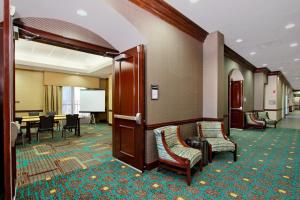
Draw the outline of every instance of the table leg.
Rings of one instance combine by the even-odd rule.
[[[31,138],[32,140],[31,133],[31,128],[30,127],[31,123],[30,122],[26,122],[26,135],[29,139],[29,143],[31,143]]]
[[[78,118],[78,128],[77,126],[78,130],[78,136],[80,136],[80,118]]]

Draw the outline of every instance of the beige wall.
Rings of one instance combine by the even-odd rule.
[[[203,91],[203,117],[208,118],[223,118],[224,110],[223,112],[224,105],[223,107],[224,92],[223,88],[224,76],[224,36],[218,32],[213,33],[209,34],[204,42],[203,51],[203,85],[202,83]]]
[[[25,110],[44,110],[44,85],[48,85],[73,86],[92,88],[106,87],[103,80],[101,85],[100,82],[100,78],[76,75],[59,73],[48,72],[36,71],[30,70],[16,69],[16,111]],[[17,112],[17,116],[27,115],[27,112],[23,113]],[[105,117],[106,120],[106,114]]]
[[[43,110],[44,108],[44,88],[43,81],[44,79],[43,72],[35,71],[21,70],[17,69],[15,73],[16,79],[15,91],[16,95],[16,110]]]
[[[51,72],[44,72],[44,84],[47,85],[66,86],[80,87],[91,88],[99,88],[100,83],[99,81],[100,79],[96,77],[83,76],[79,75],[68,74]]]
[[[264,106],[265,102],[264,103],[265,95],[265,84],[267,84],[267,75],[266,77],[265,73],[261,72],[262,73],[255,73],[254,76],[254,110],[264,110]]]
[[[154,124],[158,123],[182,120],[198,118],[202,117],[202,43],[189,36],[171,25],[127,1],[108,0],[109,3],[121,14],[128,19],[145,38],[148,42],[145,44],[146,60],[146,124]],[[149,163],[157,160],[155,141],[153,131],[146,131],[146,162]],[[151,84],[157,84],[159,88],[159,100],[152,101],[150,97],[150,90]],[[192,135],[194,130],[194,126],[190,126],[189,128],[182,131],[182,135]]]

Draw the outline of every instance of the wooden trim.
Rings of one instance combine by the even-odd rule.
[[[43,110],[17,110],[14,112],[19,113],[32,112],[43,112]]]
[[[202,118],[201,122],[202,121],[212,121],[221,122],[225,120],[222,118]]]
[[[11,107],[10,102],[10,96],[11,72],[10,74],[12,52],[10,41],[11,43],[12,36],[11,31],[12,31],[10,11],[10,0],[4,0],[3,9],[4,9],[3,28],[3,60],[2,65],[1,79],[3,87],[1,89],[2,97],[0,97],[3,102],[3,144],[4,156],[3,154],[4,166],[4,199],[9,200],[13,198],[14,192],[13,184],[14,180],[12,166],[12,151],[11,144],[10,127],[11,115],[10,111]]]
[[[115,56],[111,54],[107,54],[107,52],[110,52],[114,54],[120,53],[117,50],[104,47],[77,40],[68,38],[48,32],[37,29],[30,27],[24,26],[23,24],[15,22],[15,25],[21,28],[37,35],[40,35],[33,41],[43,43],[56,46],[75,50],[102,56],[105,55],[110,57],[114,57]],[[27,36],[33,36],[27,32],[20,29],[19,32],[19,36],[20,38],[24,38]]]
[[[178,121],[164,122],[160,123],[152,124],[145,125],[146,130],[153,130],[160,127],[171,125],[182,125],[186,124],[195,123],[202,120],[202,118],[195,118],[195,119],[179,120]]]
[[[249,70],[253,72],[256,70],[256,67],[244,58],[229,47],[226,45],[224,45],[224,56],[227,57],[243,66],[244,67],[245,67]]]
[[[151,124],[145,125],[147,131],[148,130],[154,130],[154,129],[166,126],[175,125],[177,126],[182,125],[194,123],[201,121],[216,121],[221,122],[225,119],[221,118],[194,118],[196,119],[191,119],[175,121],[165,122],[161,123]]]
[[[163,0],[128,0],[131,2],[135,4],[145,10],[149,12],[163,20],[172,25],[201,42],[203,43],[206,38],[208,34],[208,32],[206,31],[191,20],[185,16],[180,12]]]
[[[264,67],[260,68],[256,68],[254,72],[255,73],[265,73],[266,75],[271,72],[267,67]]]
[[[277,109],[265,109],[265,111],[281,111],[283,109],[281,108]]]
[[[151,170],[157,168],[159,164],[159,161],[157,160],[155,161],[150,163],[146,163],[145,166],[145,170]]]

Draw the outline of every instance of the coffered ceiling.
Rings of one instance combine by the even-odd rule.
[[[41,43],[20,39],[16,41],[16,46],[15,55],[17,67],[21,68],[37,70],[56,71],[70,73],[87,75],[94,76],[105,77],[112,73],[112,59],[108,57],[104,57],[73,50],[63,48]]]
[[[291,84],[296,89],[300,89],[300,0],[228,0],[224,1],[216,0],[165,0],[172,6],[203,28],[208,32],[221,31],[225,36],[226,44],[237,52],[257,67],[268,67],[271,71],[279,70],[283,72]]]

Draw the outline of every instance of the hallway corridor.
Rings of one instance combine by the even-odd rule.
[[[300,111],[298,110],[297,110],[293,112],[288,115],[287,115],[285,119],[283,119],[279,122],[278,123],[277,127],[280,128],[287,128],[300,129]]]

